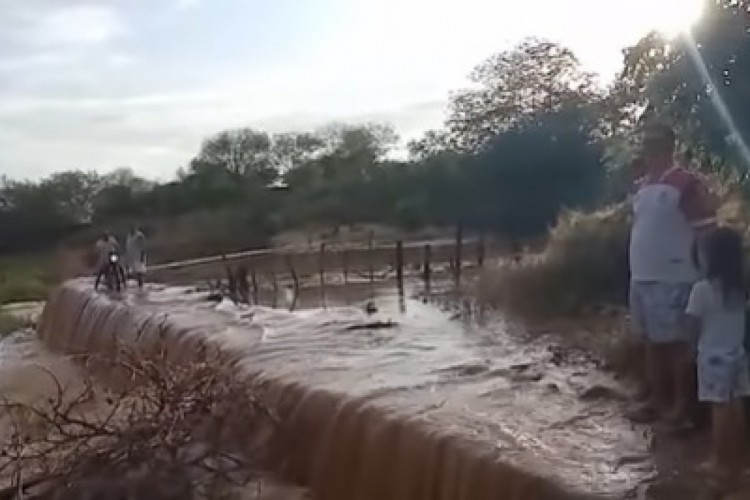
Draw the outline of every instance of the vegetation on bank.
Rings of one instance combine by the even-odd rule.
[[[12,302],[18,302],[44,300],[51,287],[55,285],[58,281],[60,273],[56,260],[52,253],[40,253],[33,255],[14,255],[0,256],[0,305]]]
[[[275,134],[249,128],[222,131],[206,139],[193,159],[179,172],[175,181],[159,184],[141,179],[125,168],[104,176],[80,171],[61,172],[35,183],[0,179],[0,254],[43,248],[90,245],[104,226],[122,234],[129,222],[140,221],[153,245],[153,261],[266,245],[281,231],[309,227],[337,227],[355,223],[377,223],[409,229],[463,223],[467,230],[489,231],[514,239],[544,234],[559,220],[546,254],[530,267],[505,269],[509,289],[528,290],[529,302],[519,293],[506,299],[564,315],[581,309],[581,304],[621,300],[625,216],[615,209],[602,209],[622,202],[632,179],[628,168],[642,123],[654,119],[667,120],[677,128],[682,159],[734,189],[732,195],[743,201],[748,195],[750,120],[742,111],[750,106],[750,39],[748,35],[747,0],[707,0],[703,19],[688,38],[666,39],[653,32],[624,51],[623,67],[612,84],[603,89],[570,50],[548,41],[531,39],[487,59],[471,73],[472,86],[451,94],[444,126],[408,144],[409,160],[396,160],[397,137],[387,124],[333,125],[317,130]],[[34,296],[46,278],[24,279],[22,284],[4,285],[18,296]],[[543,269],[541,276],[529,269]]]
[[[8,498],[28,487],[35,487],[27,498],[146,498],[158,500],[235,498],[238,490],[265,476],[266,459],[281,422],[264,401],[261,391],[250,382],[211,358],[198,363],[180,364],[171,361],[164,350],[150,358],[143,353],[122,346],[113,357],[90,357],[87,368],[105,368],[114,388],[105,390],[88,376],[83,380],[59,380],[53,371],[39,367],[50,379],[48,396],[31,401],[4,399],[0,406],[0,490],[0,497]]]
[[[0,311],[0,337],[3,337],[17,331],[21,329],[25,326],[25,322],[20,318],[16,316]]]
[[[626,205],[618,205],[591,213],[571,212],[562,215],[558,224],[551,232],[547,247],[543,253],[520,263],[508,263],[496,269],[489,270],[482,276],[479,289],[480,299],[486,303],[504,308],[518,315],[529,318],[550,318],[572,316],[591,311],[595,307],[606,304],[621,304],[625,302],[628,279],[627,244],[629,229],[629,213]]]

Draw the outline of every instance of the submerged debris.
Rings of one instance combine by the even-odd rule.
[[[351,325],[345,328],[348,331],[366,330],[375,329],[379,329],[392,328],[398,325],[397,323],[391,320],[385,321],[375,321],[361,324]]]

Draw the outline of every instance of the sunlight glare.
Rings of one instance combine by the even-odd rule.
[[[655,24],[654,28],[667,37],[672,37],[688,31],[698,20],[703,10],[705,0],[653,0],[649,8],[653,11],[649,14],[653,19]]]

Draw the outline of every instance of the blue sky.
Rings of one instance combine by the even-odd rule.
[[[469,70],[486,57],[531,35],[548,38],[573,48],[588,69],[598,72],[606,82],[619,67],[622,49],[653,28],[674,32],[695,18],[697,0],[518,0],[102,0],[0,0],[0,173],[15,178],[36,178],[61,169],[76,168],[106,171],[125,165],[150,178],[167,179],[197,151],[202,137],[225,128],[247,125],[271,131],[310,129],[333,120],[391,122],[406,140],[440,124],[449,91],[463,86]]]

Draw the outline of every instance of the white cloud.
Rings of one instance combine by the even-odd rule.
[[[185,10],[197,7],[201,2],[203,0],[174,0],[174,8],[178,10]]]
[[[47,46],[72,45],[95,45],[107,42],[124,33],[125,28],[117,13],[112,7],[100,5],[75,5],[54,9],[42,15],[27,28],[23,33],[24,40],[29,44]]]
[[[70,64],[77,61],[78,57],[73,54],[54,51],[48,52],[40,52],[25,56],[19,56],[0,58],[0,73],[5,72],[11,73],[23,71],[43,69],[49,69]]]

